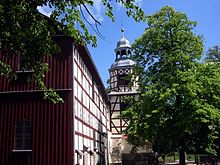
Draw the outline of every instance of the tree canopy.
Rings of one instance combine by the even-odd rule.
[[[45,97],[52,99],[53,102],[57,102],[62,101],[51,88],[47,93],[48,89],[43,82],[43,78],[48,68],[47,64],[42,63],[43,57],[57,53],[59,49],[53,40],[53,38],[55,31],[49,22],[53,22],[57,27],[59,31],[73,38],[76,44],[91,44],[96,47],[96,36],[91,34],[87,27],[91,25],[86,19],[84,13],[88,14],[95,22],[95,26],[100,25],[96,18],[90,12],[89,7],[93,7],[95,1],[89,0],[65,0],[67,1],[59,0],[0,0],[0,51],[5,52],[6,55],[11,56],[19,54],[23,56],[25,63],[22,69],[30,68],[34,71],[34,78],[38,83],[38,88],[45,91]],[[105,7],[105,14],[114,21],[113,8],[112,3],[119,3],[127,9],[126,11],[128,16],[132,16],[136,21],[145,20],[144,12],[140,7],[136,6],[134,0],[127,1],[123,0],[109,1],[111,0],[102,0],[102,3]],[[0,61],[0,72],[2,76],[10,77],[13,71],[10,66],[2,61]],[[51,8],[52,13],[49,19],[38,12],[37,7],[46,5]]]
[[[205,61],[212,62],[213,63],[220,62],[220,47],[217,45],[215,45],[211,48],[209,48],[206,54]]]
[[[140,96],[137,98],[134,97],[128,98],[130,105],[128,109],[124,112],[122,116],[129,118],[130,122],[125,132],[128,136],[128,142],[136,147],[144,144],[147,140],[151,142],[154,150],[160,154],[164,154],[175,151],[181,151],[180,164],[185,164],[184,152],[188,151],[196,153],[208,153],[215,154],[216,147],[214,142],[218,136],[219,123],[220,119],[220,72],[219,68],[211,64],[204,64],[198,62],[202,55],[203,51],[203,45],[201,36],[195,35],[193,31],[196,25],[196,22],[188,20],[187,16],[183,13],[175,11],[173,8],[166,6],[151,16],[148,16],[148,25],[144,33],[140,38],[136,39],[133,45],[133,59],[137,62],[133,72],[138,76],[138,82],[140,86]]]

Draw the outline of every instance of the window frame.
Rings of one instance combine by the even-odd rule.
[[[126,74],[122,74],[118,75],[118,86],[129,86],[129,85],[131,82],[132,81],[128,79],[128,75]]]
[[[31,152],[32,150],[32,127],[31,123],[26,120],[22,120],[22,121],[17,122],[14,127],[14,144],[13,148],[15,148],[11,151],[16,152]]]

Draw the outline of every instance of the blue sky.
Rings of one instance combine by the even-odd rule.
[[[96,48],[88,47],[104,84],[106,85],[106,82],[109,77],[109,73],[108,70],[115,59],[115,54],[114,50],[116,46],[117,42],[121,37],[121,24],[123,24],[125,31],[125,36],[130,42],[132,44],[134,40],[142,35],[144,31],[147,26],[147,23],[136,23],[132,18],[128,18],[125,13],[124,9],[119,5],[115,5],[115,9],[114,11],[116,19],[114,23],[109,20],[103,13],[104,9],[100,2],[102,0],[94,0],[95,4],[94,8],[91,10],[93,14],[102,24],[99,28],[99,30],[104,37],[105,35],[105,40],[98,38],[98,44]],[[171,6],[178,11],[183,12],[187,15],[190,20],[197,21],[198,25],[195,29],[195,33],[203,36],[205,48],[205,52],[210,47],[214,45],[220,45],[220,0],[136,0],[137,4],[141,6],[144,10],[147,15],[150,15],[161,9],[165,5]],[[44,9],[45,10],[41,12],[45,12],[50,13],[50,11]],[[89,17],[87,18],[91,21]]]

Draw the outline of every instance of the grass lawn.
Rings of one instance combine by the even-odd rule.
[[[179,155],[176,151],[175,153],[175,157],[174,154],[174,153],[169,154],[165,156],[165,161],[166,163],[173,162],[176,160],[179,160]],[[188,154],[186,157],[188,161],[194,161],[195,159],[195,155],[193,154]]]

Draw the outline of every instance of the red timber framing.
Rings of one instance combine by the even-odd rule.
[[[0,59],[8,64],[10,64],[17,73],[18,78],[17,80],[9,79],[0,76],[0,164],[3,165],[73,165],[73,154],[74,150],[73,141],[73,92],[73,42],[68,36],[57,36],[53,39],[57,42],[61,49],[60,53],[51,57],[45,58],[45,62],[49,63],[49,70],[45,77],[45,83],[48,88],[52,88],[60,94],[64,101],[64,103],[54,104],[52,102],[44,100],[42,92],[37,89],[36,82],[26,82],[25,79],[32,74],[32,71],[19,71],[19,60],[18,56],[8,57],[2,52],[0,52]],[[30,123],[31,132],[31,148],[26,149],[24,144],[22,149],[15,149],[16,142],[19,146],[19,134],[15,142],[15,132],[19,132],[19,130],[15,131],[16,124],[23,121]],[[23,137],[22,145],[29,135]]]
[[[75,157],[76,163],[81,164],[86,164],[91,165],[99,163],[100,164],[106,164],[108,160],[108,149],[107,136],[110,129],[109,122],[109,111],[110,106],[108,96],[106,92],[103,84],[97,70],[87,49],[82,47],[78,46],[79,52],[74,54],[74,96],[75,122],[75,151],[76,149]]]
[[[44,100],[42,91],[38,91],[36,82],[26,82],[27,77],[32,75],[33,71],[19,71],[19,56],[8,57],[2,52],[0,52],[0,59],[13,67],[17,74],[18,80],[4,78],[0,75],[0,164],[5,165],[71,165],[79,163],[86,165],[98,163],[102,164],[106,164],[108,160],[107,136],[110,129],[109,122],[109,113],[110,103],[103,84],[92,59],[86,47],[82,46],[75,46],[71,38],[64,35],[58,35],[53,38],[61,48],[61,53],[44,59],[44,62],[49,63],[49,70],[45,77],[45,83],[48,88],[53,88],[63,98],[64,103],[57,104]],[[17,126],[17,123],[27,123],[27,126],[18,130],[22,126]],[[28,132],[27,136],[24,132]]]
[[[124,118],[121,118],[120,115],[122,114],[123,110],[125,110],[127,106],[125,102],[124,104],[123,98],[129,96],[133,95],[137,95],[137,93],[135,92],[131,93],[133,92],[117,92],[113,93],[110,93],[109,96],[111,99],[111,108],[110,119],[111,117],[110,125],[110,129],[112,133],[112,135],[119,135],[123,134],[123,132],[127,126],[128,124],[128,119]]]

